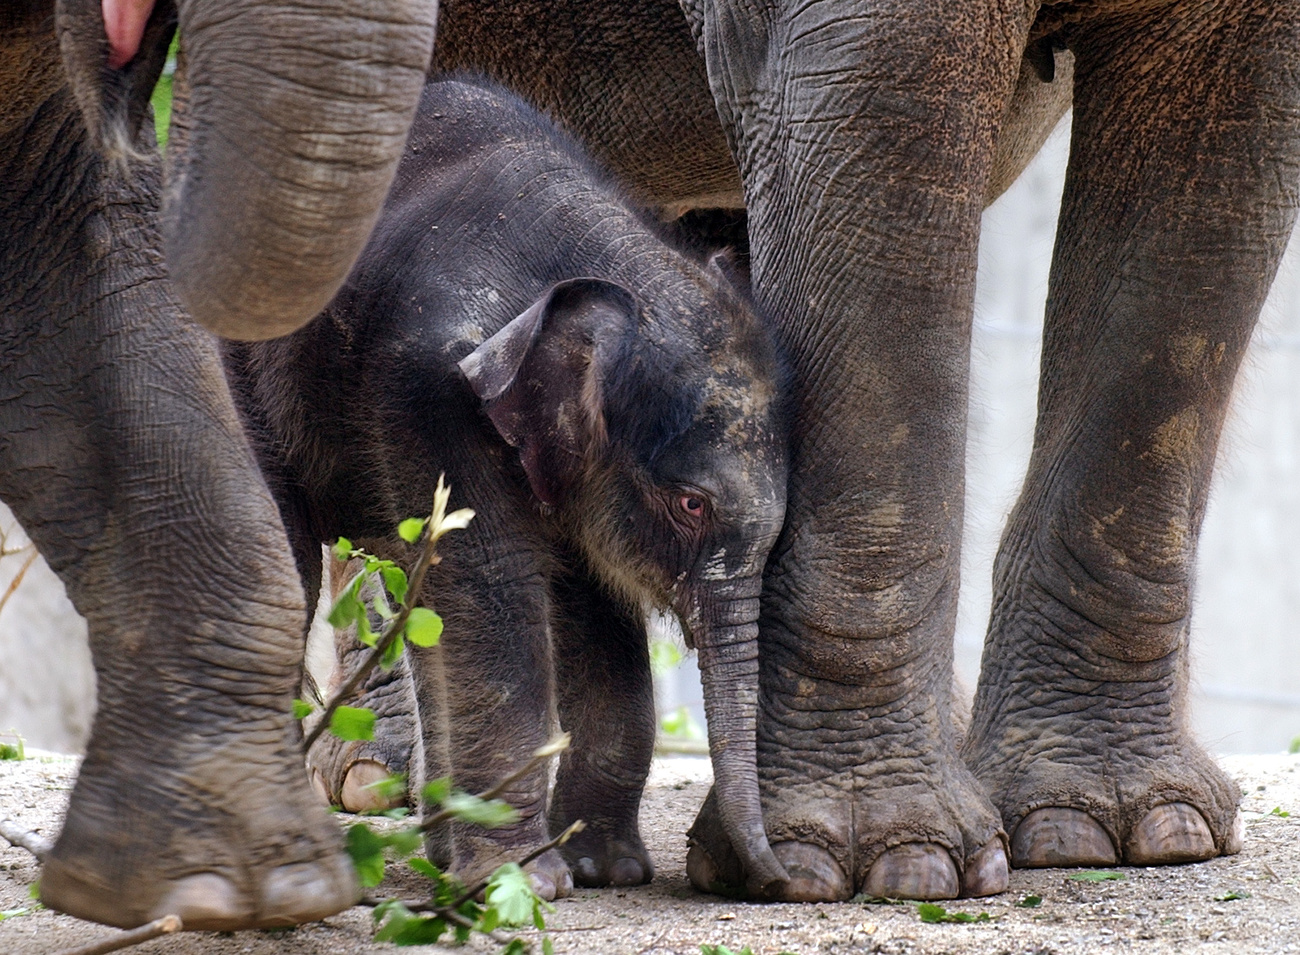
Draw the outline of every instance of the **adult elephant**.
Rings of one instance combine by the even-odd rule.
[[[767,569],[759,650],[758,767],[767,835],[789,878],[779,894],[788,899],[844,899],[856,892],[923,899],[986,894],[1006,888],[1008,854],[1013,865],[1164,864],[1235,852],[1240,843],[1236,787],[1187,733],[1185,708],[1190,581],[1215,449],[1236,370],[1295,218],[1300,157],[1300,7],[1292,0],[965,0],[941,5],[921,0],[694,0],[641,2],[444,0],[436,59],[441,68],[482,67],[559,115],[647,200],[670,213],[704,203],[746,205],[756,297],[777,320],[796,371],[793,464],[786,527]],[[1038,423],[1029,474],[995,562],[996,594],[972,725],[959,758],[950,725],[951,641],[957,598],[970,327],[980,209],[1009,183],[1072,101],[1073,139],[1047,307]],[[693,829],[689,873],[698,887],[743,891],[745,865],[722,833],[711,798]]]
[[[330,914],[352,903],[357,888],[337,828],[309,795],[290,709],[300,667],[304,601],[278,515],[239,428],[212,337],[187,319],[160,256],[159,197],[164,189],[146,105],[178,13],[170,3],[127,7],[110,0],[33,0],[0,9],[0,495],[12,507],[88,621],[100,705],[61,836],[44,866],[40,894],[52,908],[124,927],[174,912],[192,929],[286,925]],[[402,149],[432,47],[433,12],[425,2],[313,2],[309,14],[286,3],[185,1],[178,10],[193,78],[188,113],[167,184],[170,231],[165,245],[192,311],[216,331],[262,336],[307,320],[342,280],[372,221]]]

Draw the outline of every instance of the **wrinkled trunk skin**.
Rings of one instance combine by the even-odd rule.
[[[787,880],[787,874],[771,850],[764,827],[758,782],[756,744],[758,697],[758,624],[760,576],[725,582],[705,592],[698,601],[691,629],[698,655],[715,784],[710,798],[716,801],[722,828],[743,866],[747,893],[755,898],[771,898]]]
[[[437,0],[327,0],[304,8],[288,3],[239,0],[218,4],[189,0],[180,4],[180,31],[189,97],[178,120],[185,147],[170,154],[163,226],[167,263],[185,307],[206,328],[228,337],[255,340],[286,334],[315,316],[334,295],[370,234],[403,149],[431,55]]]

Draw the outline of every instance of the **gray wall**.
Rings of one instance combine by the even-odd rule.
[[[1221,753],[1283,750],[1300,732],[1300,640],[1296,639],[1300,588],[1300,410],[1300,246],[1293,242],[1247,359],[1224,441],[1201,544],[1193,632],[1194,664],[1193,721],[1202,740]],[[999,533],[1022,479],[1032,433],[1041,324],[1054,226],[1063,179],[1068,131],[1063,125],[1019,182],[985,214],[981,249],[973,348],[966,536],[956,649],[959,672],[973,687],[990,603],[990,568]],[[13,727],[35,746],[69,751],[86,736],[93,689],[84,625],[63,597],[58,583],[40,561],[0,614],[0,735]],[[700,700],[692,660],[676,674],[660,681],[664,709]],[[18,567],[22,557],[0,558],[0,594]],[[12,523],[7,511],[0,511],[0,530]]]

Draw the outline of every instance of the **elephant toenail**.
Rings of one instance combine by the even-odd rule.
[[[1125,847],[1125,861],[1134,865],[1155,865],[1176,864],[1207,859],[1217,854],[1213,837],[1205,818],[1194,806],[1179,802],[1160,805],[1153,808],[1133,830]]]
[[[777,897],[784,901],[843,901],[852,895],[852,886],[842,867],[824,848],[810,844],[792,841],[774,844],[771,850],[785,869],[789,878]]]
[[[948,851],[942,847],[931,843],[908,843],[888,849],[872,865],[863,884],[864,894],[880,897],[921,900],[952,899],[959,897],[960,884],[957,869]]]
[[[1012,866],[1019,868],[1089,866],[1102,866],[1118,864],[1118,855],[1111,837],[1096,820],[1081,810],[1062,807],[1045,807],[1033,811],[1023,818],[1016,828],[1011,838]]]
[[[629,857],[618,858],[610,867],[608,881],[611,886],[630,886],[644,884],[650,880],[650,875],[640,861]]]
[[[288,926],[323,918],[354,902],[359,897],[359,887],[351,866],[314,863],[300,863],[280,867],[269,874],[262,886],[261,907],[257,921],[261,927]]]
[[[346,811],[356,813],[368,811],[381,811],[397,807],[404,803],[404,798],[386,795],[375,785],[389,778],[391,774],[387,766],[373,760],[359,760],[347,770],[340,795],[341,805]]]
[[[241,899],[240,894],[233,883],[225,877],[210,872],[191,875],[177,882],[151,913],[150,920],[170,914],[179,915],[186,930],[219,931],[245,927],[252,921],[254,914],[246,900]]]
[[[967,897],[980,897],[998,894],[1006,890],[1009,884],[1009,867],[1005,850],[1001,838],[994,840],[983,847],[967,862],[963,878],[962,896]]]

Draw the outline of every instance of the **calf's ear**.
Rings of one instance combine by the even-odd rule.
[[[580,474],[584,458],[607,442],[602,396],[605,377],[615,367],[626,342],[635,334],[640,312],[634,297],[626,288],[600,279],[580,278],[558,283],[525,311],[458,363],[500,435],[518,450],[534,495],[545,504],[558,505]]]

